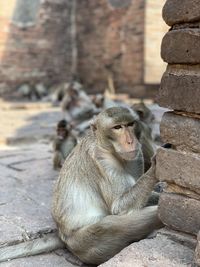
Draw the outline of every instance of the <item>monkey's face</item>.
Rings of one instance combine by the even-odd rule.
[[[113,107],[115,108],[110,108],[106,110],[100,114],[97,119],[97,139],[100,140],[101,145],[105,148],[107,148],[114,153],[119,157],[125,160],[133,160],[136,156],[139,150],[140,145],[135,134],[135,130],[136,126],[137,118],[132,111],[126,108],[118,107]]]
[[[58,128],[57,131],[57,135],[59,139],[63,140],[67,137],[68,133],[68,130],[67,129],[63,127],[64,128]]]
[[[127,160],[133,160],[137,155],[140,145],[136,137],[134,132],[135,130],[135,122],[133,121],[131,122],[114,125],[110,130],[110,140],[113,146],[114,150],[122,159]]]

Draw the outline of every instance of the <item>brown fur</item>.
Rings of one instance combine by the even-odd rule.
[[[62,120],[58,122],[57,127],[57,134],[53,141],[53,153],[54,151],[53,158],[53,165],[54,169],[60,169],[62,166],[66,158],[70,153],[76,144],[76,139],[71,133],[68,125],[66,120]]]
[[[141,102],[133,105],[132,104],[132,109],[136,112],[139,117],[138,126],[138,137],[139,141],[142,145],[142,150],[144,158],[144,163],[145,171],[146,171],[150,168],[151,164],[151,159],[154,154],[155,150],[155,145],[152,136],[152,130],[154,119],[155,119],[153,114],[149,108],[142,102]]]
[[[59,176],[54,192],[52,213],[58,227],[59,235],[68,248],[85,263],[98,264],[104,262],[117,253],[131,242],[140,240],[145,237],[155,229],[162,226],[157,216],[157,206],[145,207],[151,194],[154,186],[157,181],[155,177],[155,163],[153,163],[151,168],[144,174],[143,158],[140,144],[135,136],[136,118],[135,114],[129,109],[118,107],[114,107],[100,113],[95,121],[89,134],[82,139],[69,156],[65,162]]]

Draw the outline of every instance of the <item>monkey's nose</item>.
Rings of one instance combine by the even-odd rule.
[[[134,143],[133,140],[134,139],[127,139],[127,143],[128,145],[132,145]]]

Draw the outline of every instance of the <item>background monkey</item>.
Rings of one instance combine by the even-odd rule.
[[[136,103],[132,105],[132,109],[137,113],[141,121],[145,123],[150,129],[152,129],[152,125],[155,119],[155,117],[151,110],[145,105],[143,101],[139,102],[141,103]]]
[[[155,161],[152,166],[144,175],[143,157],[140,144],[136,137],[137,117],[131,109],[120,107],[114,107],[101,112],[96,118],[88,135],[83,138],[68,157],[62,168],[54,191],[52,213],[57,225],[60,237],[70,250],[84,262],[94,264],[100,264],[113,256],[130,243],[145,237],[155,229],[161,227],[161,223],[157,216],[157,206],[145,207],[153,189],[157,181],[155,177]]]
[[[67,121],[65,120],[60,120],[57,125],[57,135],[54,140],[53,143],[54,156],[53,157],[53,165],[54,169],[58,169],[61,168],[64,162],[64,161],[76,144],[76,139],[70,132],[69,126],[68,128],[67,125]]]
[[[151,159],[155,152],[156,148],[155,144],[152,137],[152,131],[153,123],[155,118],[153,114],[149,108],[142,102],[134,104],[133,104],[131,108],[136,112],[139,117],[139,119],[137,123],[138,125],[136,130],[136,134],[138,139],[142,146],[142,150],[144,159],[144,163],[145,171],[146,171],[150,168],[151,164]]]
[[[155,153],[156,147],[154,143],[151,135],[151,131],[149,127],[144,123],[140,120],[137,121],[137,126],[135,130],[136,135],[141,145],[143,155],[144,159],[144,170],[145,172],[150,168],[151,164],[151,159]]]

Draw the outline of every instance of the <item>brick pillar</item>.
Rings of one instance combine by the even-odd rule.
[[[197,246],[195,252],[195,260],[198,266],[200,266],[200,232],[199,232],[197,240]]]
[[[163,141],[172,144],[172,149],[167,149],[159,148],[157,156],[157,176],[159,180],[167,182],[167,187],[164,193],[162,193],[159,205],[159,215],[164,224],[173,229],[193,235],[197,235],[200,229],[200,0],[167,0],[163,9],[163,17],[166,23],[171,26],[171,30],[164,36],[161,47],[161,55],[164,61],[168,63],[167,68],[162,78],[158,99],[158,103],[162,106],[174,110],[169,112],[165,113],[161,123],[161,137]],[[197,245],[195,258],[197,263],[200,264],[200,245]]]

